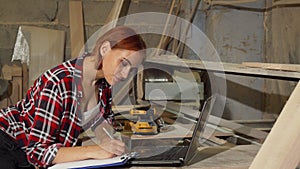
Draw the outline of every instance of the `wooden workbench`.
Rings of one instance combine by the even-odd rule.
[[[196,169],[194,168],[201,169],[248,169],[253,160],[257,153],[260,148],[259,146],[255,145],[239,145],[229,149],[225,147],[207,147],[199,148],[198,150],[202,157],[203,155],[203,159],[199,158],[198,160],[192,159],[193,163],[192,164],[188,166],[174,167],[160,167],[158,166],[154,167],[146,166],[148,167],[140,166],[132,166],[127,168],[134,169],[176,169],[187,168]]]

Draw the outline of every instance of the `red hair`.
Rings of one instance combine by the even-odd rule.
[[[105,41],[109,42],[111,46],[111,49],[120,49],[138,51],[146,49],[146,46],[144,41],[140,35],[135,32],[132,28],[125,26],[118,26],[108,31],[98,39],[94,48],[92,51],[92,55],[100,55],[101,58],[100,49],[100,48]]]

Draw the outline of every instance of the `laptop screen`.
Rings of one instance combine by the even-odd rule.
[[[190,146],[186,155],[184,162],[188,164],[188,163],[192,158],[200,145],[200,139],[202,138],[207,120],[210,114],[215,103],[216,97],[217,96],[213,95],[209,97],[205,102],[200,113],[200,115],[194,130]]]
[[[176,138],[172,140],[176,142],[181,140],[185,143],[178,145],[168,144],[172,146],[161,146],[164,144],[157,144],[157,142],[153,141],[158,139],[149,139],[149,137],[141,142],[141,136],[139,139],[141,145],[135,147],[137,152],[141,152],[140,157],[136,161],[132,161],[132,164],[158,164],[156,165],[163,164],[167,164],[167,160],[171,160],[171,163],[176,163],[175,159],[180,163],[188,164],[188,163],[195,153],[195,152],[199,146],[199,141],[202,135],[205,124],[214,104],[215,100],[215,96],[207,98],[200,113],[199,111],[196,119],[197,123],[193,122],[193,127],[189,129],[184,129],[184,127],[176,125],[171,126],[175,128],[178,127],[179,131],[186,132],[186,131],[192,134],[187,134],[185,138]],[[168,136],[169,138],[177,134],[171,132],[175,132],[177,130],[174,130],[163,134]],[[173,156],[169,159],[162,158],[158,156]],[[170,144],[169,140],[159,139],[159,142],[168,141]],[[183,151],[176,149],[177,148],[182,148],[183,146]],[[158,136],[152,136],[155,137],[160,137]],[[179,152],[179,154],[175,153]]]

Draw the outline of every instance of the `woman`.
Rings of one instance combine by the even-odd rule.
[[[113,123],[113,113],[111,110],[111,87],[121,81],[127,78],[128,74],[139,66],[144,59],[145,55],[143,51],[146,47],[144,42],[140,36],[136,34],[134,30],[124,26],[120,26],[110,30],[98,39],[91,53],[87,53],[82,56],[72,60],[65,62],[46,72],[36,80],[34,84],[28,91],[26,97],[15,105],[1,110],[0,115],[0,165],[4,168],[18,168],[28,166],[28,162],[38,167],[46,167],[58,163],[88,159],[101,159],[113,157],[115,155],[120,155],[124,152],[125,146],[123,142],[113,139],[95,146],[76,146],[78,136],[83,128],[90,128],[95,129],[105,118],[109,123]],[[84,121],[85,113],[96,107],[100,110],[96,117],[91,121]]]

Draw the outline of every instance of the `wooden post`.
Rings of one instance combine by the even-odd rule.
[[[69,1],[69,11],[70,31],[71,49],[71,58],[75,58],[78,57],[81,51],[84,50],[84,42],[85,44],[84,37],[84,32],[83,19],[82,6],[82,2],[80,1]]]
[[[258,153],[251,165],[249,169],[295,169],[300,161],[300,121],[299,123],[300,116],[300,100],[299,96],[300,90],[300,80],[298,84],[291,95],[284,107],[273,127],[267,138]]]

